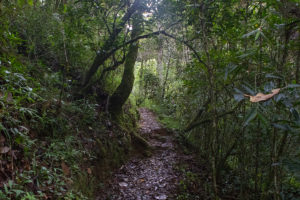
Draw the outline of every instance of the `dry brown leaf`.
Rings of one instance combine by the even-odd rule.
[[[68,166],[67,166],[65,162],[62,162],[61,165],[63,172],[65,176],[69,176],[70,174],[70,170]]]
[[[10,148],[5,146],[4,147],[0,147],[0,152],[1,154],[5,154],[9,152],[10,150]]]
[[[139,184],[145,181],[145,179],[139,179],[138,182]]]
[[[88,174],[92,174],[92,170],[89,168],[87,168],[87,172]]]
[[[5,141],[5,137],[2,135],[0,135],[0,143],[4,143]]]
[[[244,96],[249,97],[250,97],[250,102],[256,103],[255,102],[265,101],[271,98],[275,95],[279,93],[280,92],[280,88],[276,88],[278,89],[273,89],[271,94],[268,94],[258,93],[254,96],[249,95],[245,94],[244,95]]]
[[[24,167],[24,169],[29,170],[27,171],[31,170],[31,168],[30,164],[26,163]]]
[[[120,187],[124,187],[123,188],[128,186],[128,183],[124,182],[120,182],[119,185]]]

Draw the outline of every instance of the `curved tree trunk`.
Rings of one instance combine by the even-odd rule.
[[[123,74],[121,83],[113,94],[110,99],[109,108],[109,112],[114,116],[118,116],[122,111],[122,107],[125,103],[129,96],[132,90],[134,82],[134,68],[138,53],[139,44],[138,41],[133,43],[132,43],[129,48],[128,54],[127,54],[124,66],[124,72]],[[132,39],[137,37],[141,32],[141,22],[142,16],[140,12],[134,17],[133,21],[132,32],[131,37]]]
[[[121,21],[113,31],[110,36],[108,40],[106,40],[103,46],[100,51],[96,56],[93,62],[93,63],[87,72],[83,80],[82,87],[84,89],[87,87],[90,81],[101,65],[111,56],[112,56],[115,51],[112,51],[111,47],[114,46],[116,40],[118,36],[125,26],[126,24],[130,19],[133,14],[139,9],[140,9],[141,4],[141,0],[135,0],[135,1],[132,5],[128,10],[126,14],[122,17]]]

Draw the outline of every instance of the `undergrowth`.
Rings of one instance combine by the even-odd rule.
[[[137,116],[135,108],[127,104],[124,115],[125,119],[123,124],[115,124],[92,97],[81,100],[73,100],[68,93],[61,97],[61,75],[48,75],[49,69],[41,63],[32,63],[24,57],[11,53],[0,55],[0,158],[0,199],[6,200],[11,199],[31,200],[38,199],[93,199],[98,188],[102,186],[104,178],[108,177],[111,171],[123,163],[131,150],[130,131],[135,131]]]

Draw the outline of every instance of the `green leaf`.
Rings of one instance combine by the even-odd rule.
[[[20,136],[19,136],[15,138],[15,142],[18,144],[24,144],[24,137]]]
[[[250,122],[256,118],[257,114],[257,108],[255,107],[253,107],[249,112],[243,125],[244,127],[249,125]]]
[[[284,79],[282,77],[271,74],[266,74],[266,76],[264,77],[269,78],[280,79],[280,80]]]
[[[275,128],[286,131],[289,130],[291,130],[291,127],[289,125],[285,124],[280,124],[274,123],[271,125]]]
[[[300,84],[290,84],[285,87],[286,88],[296,88],[300,87]]]
[[[237,65],[231,63],[231,64],[228,65],[225,70],[224,80],[227,80],[229,74],[234,71],[237,67]]]
[[[298,159],[293,159],[295,158],[291,159],[285,158],[282,162],[285,167],[291,172],[292,172],[295,178],[299,181],[300,181],[300,172],[299,174],[300,168],[300,160]]]
[[[30,6],[33,6],[33,0],[29,0],[27,1]]]
[[[262,31],[260,31],[260,35],[264,38],[269,42],[269,40]]]
[[[298,111],[294,108],[290,108],[290,111],[293,115],[295,119],[295,121],[300,121],[300,117]]]
[[[25,193],[25,192],[21,190],[14,189],[12,190],[16,195],[16,197],[20,196],[20,195]]]
[[[234,99],[238,102],[239,102],[245,99],[243,92],[236,88],[234,88],[234,90],[236,93],[234,95]]]
[[[106,8],[106,4],[107,3],[103,2],[99,5],[103,8]]]
[[[248,33],[243,35],[242,38],[247,38],[255,34],[257,34],[258,31],[259,33],[259,29],[255,29],[257,30],[254,30]]]
[[[255,40],[257,40],[261,32],[262,31],[257,31],[255,38]]]
[[[250,51],[247,53],[243,54],[237,57],[240,58],[245,58],[249,56],[254,55],[254,51]]]
[[[259,113],[257,114],[258,120],[259,118],[261,122],[265,125],[269,125],[269,121],[267,119],[263,114]]]
[[[18,5],[22,7],[25,3],[24,0],[19,0],[17,1]]]
[[[234,99],[238,102],[239,102],[245,99],[244,95],[242,94],[234,94]]]
[[[64,8],[63,13],[67,13],[67,6],[68,5],[64,4]]]
[[[276,95],[275,95],[274,99],[277,103],[278,102],[282,99],[286,98],[286,95],[281,93]]]
[[[246,85],[242,85],[242,86],[250,95],[254,96],[255,94],[255,92],[247,86]]]

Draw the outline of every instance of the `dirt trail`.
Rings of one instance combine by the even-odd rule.
[[[142,158],[133,158],[119,169],[113,176],[112,180],[110,182],[110,188],[105,193],[106,196],[98,199],[121,200],[155,200],[176,199],[176,190],[180,179],[180,175],[174,168],[177,162],[185,156],[176,150],[176,145],[171,134],[162,127],[157,121],[154,114],[149,110],[145,108],[141,108],[139,111],[141,116],[140,123],[140,130],[141,134],[149,143],[154,148],[153,153],[150,157]]]

